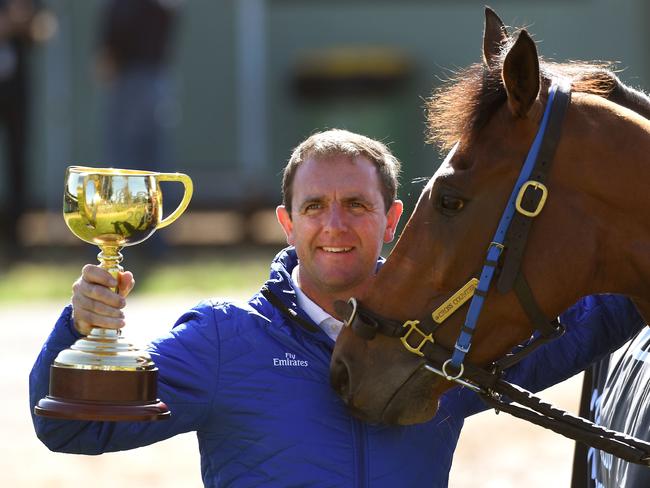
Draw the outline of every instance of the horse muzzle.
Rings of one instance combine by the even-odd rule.
[[[406,425],[428,421],[436,414],[438,402],[433,394],[436,382],[434,377],[422,367],[418,366],[397,380],[394,376],[385,378],[377,382],[367,382],[355,381],[348,366],[344,360],[334,359],[331,366],[330,381],[333,388],[345,404],[352,415],[364,421],[375,424]],[[364,388],[363,384],[377,384],[380,386],[371,390]]]

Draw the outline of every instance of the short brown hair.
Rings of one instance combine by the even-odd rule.
[[[384,143],[378,141],[362,135],[339,129],[333,129],[313,134],[294,149],[288,162],[284,168],[282,186],[283,204],[289,213],[291,213],[292,185],[298,166],[309,158],[323,158],[337,156],[345,156],[353,159],[362,156],[368,158],[376,167],[379,173],[381,189],[386,211],[390,209],[397,196],[398,180],[401,164]]]

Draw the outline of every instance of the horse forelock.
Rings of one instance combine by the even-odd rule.
[[[477,63],[457,72],[434,91],[426,103],[427,142],[438,146],[441,151],[446,152],[461,138],[473,138],[475,134],[488,124],[492,116],[507,99],[506,91],[501,79],[501,71],[507,50],[507,45],[499,60],[489,66]],[[597,95],[633,110],[648,118],[650,113],[650,97],[643,93],[628,87],[619,80],[613,69],[613,63],[600,61],[587,62],[581,61],[571,61],[563,63],[551,62],[540,57],[540,72],[543,98],[545,98],[545,90],[553,78],[563,78],[570,82],[572,91]]]
[[[471,135],[487,124],[490,117],[506,99],[506,93],[501,81],[500,71],[488,68],[482,64],[473,64],[458,72],[436,89],[426,103],[427,135],[427,141],[438,146],[443,151],[448,151],[464,135]]]

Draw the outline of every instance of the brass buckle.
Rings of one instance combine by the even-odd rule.
[[[420,323],[418,320],[409,320],[403,324],[402,328],[411,327],[400,339],[407,350],[413,353],[423,357],[424,355],[421,350],[427,341],[428,342],[434,343],[433,337],[433,333],[426,335],[416,326]],[[413,348],[408,342],[408,338],[414,330],[422,337],[418,346]]]
[[[546,186],[539,182],[532,180],[528,180],[523,184],[518,193],[515,203],[516,210],[523,215],[530,217],[536,217],[540,213],[544,206],[548,193]],[[525,192],[530,186],[535,190],[541,190],[542,194],[535,210],[531,211],[524,209],[521,205]]]

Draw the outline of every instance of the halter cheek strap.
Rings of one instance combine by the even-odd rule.
[[[513,288],[529,320],[541,334],[538,339],[494,363],[494,371],[500,371],[513,365],[541,345],[561,335],[565,329],[557,320],[549,321],[539,307],[521,269],[521,263],[529,227],[534,219],[543,209],[548,193],[545,183],[560,135],[564,116],[570,101],[570,87],[555,79],[551,84],[542,120],[487,251],[481,271],[428,316],[421,320],[409,320],[402,323],[382,317],[360,306],[353,297],[349,302],[349,317],[346,323],[360,336],[368,340],[373,338],[378,332],[391,337],[399,337],[403,345],[409,352],[427,358],[431,363],[441,365],[434,370],[450,381],[458,381],[465,372],[464,360],[471,347],[474,332],[493,279],[504,255],[506,274],[500,274],[498,290],[503,294]],[[435,328],[471,299],[469,309],[450,357],[440,361],[441,354],[433,336]],[[444,160],[450,161],[458,147],[457,143]]]
[[[570,87],[555,79],[549,89],[548,99],[540,125],[490,244],[480,273],[477,278],[472,278],[447,300],[423,320],[409,320],[401,324],[395,321],[386,319],[366,309],[362,311],[353,297],[349,302],[352,309],[347,322],[358,335],[366,339],[372,339],[378,332],[393,337],[400,337],[403,345],[410,352],[422,356],[425,345],[434,343],[433,330],[471,298],[469,309],[451,355],[441,366],[444,378],[455,380],[462,376],[464,359],[471,347],[473,335],[493,278],[500,263],[502,255],[506,249],[506,261],[510,274],[499,283],[511,282],[515,292],[523,308],[536,329],[540,331],[543,343],[562,334],[564,328],[556,321],[550,322],[537,304],[526,280],[520,270],[523,250],[512,256],[507,246],[511,243],[519,249],[525,248],[525,238],[532,219],[541,213],[549,192],[544,184],[559,139],[561,126],[570,100]],[[497,367],[505,368],[520,360],[527,353],[540,345],[538,340],[536,345],[497,362]],[[446,161],[450,160],[458,147],[458,142],[446,157]],[[509,233],[510,226],[514,221],[518,232]],[[526,228],[525,234],[521,233],[522,228]]]
[[[474,293],[464,325],[456,342],[450,363],[453,368],[460,369],[465,357],[471,346],[472,338],[478,319],[505,245],[505,239],[510,225],[516,213],[523,213],[529,218],[536,216],[540,213],[544,205],[548,192],[544,184],[530,179],[531,175],[536,167],[540,164],[540,149],[544,141],[551,114],[555,113],[553,120],[553,131],[558,135],[570,98],[570,90],[555,79],[549,90],[548,99],[540,126],[512,191],[493,238],[488,248],[487,254],[480,277],[479,283]],[[525,196],[529,191],[539,192],[541,196],[533,209],[525,209],[521,206]],[[557,143],[557,138],[551,146],[555,147]],[[557,98],[559,103],[555,104]],[[536,310],[540,308],[535,305]]]

